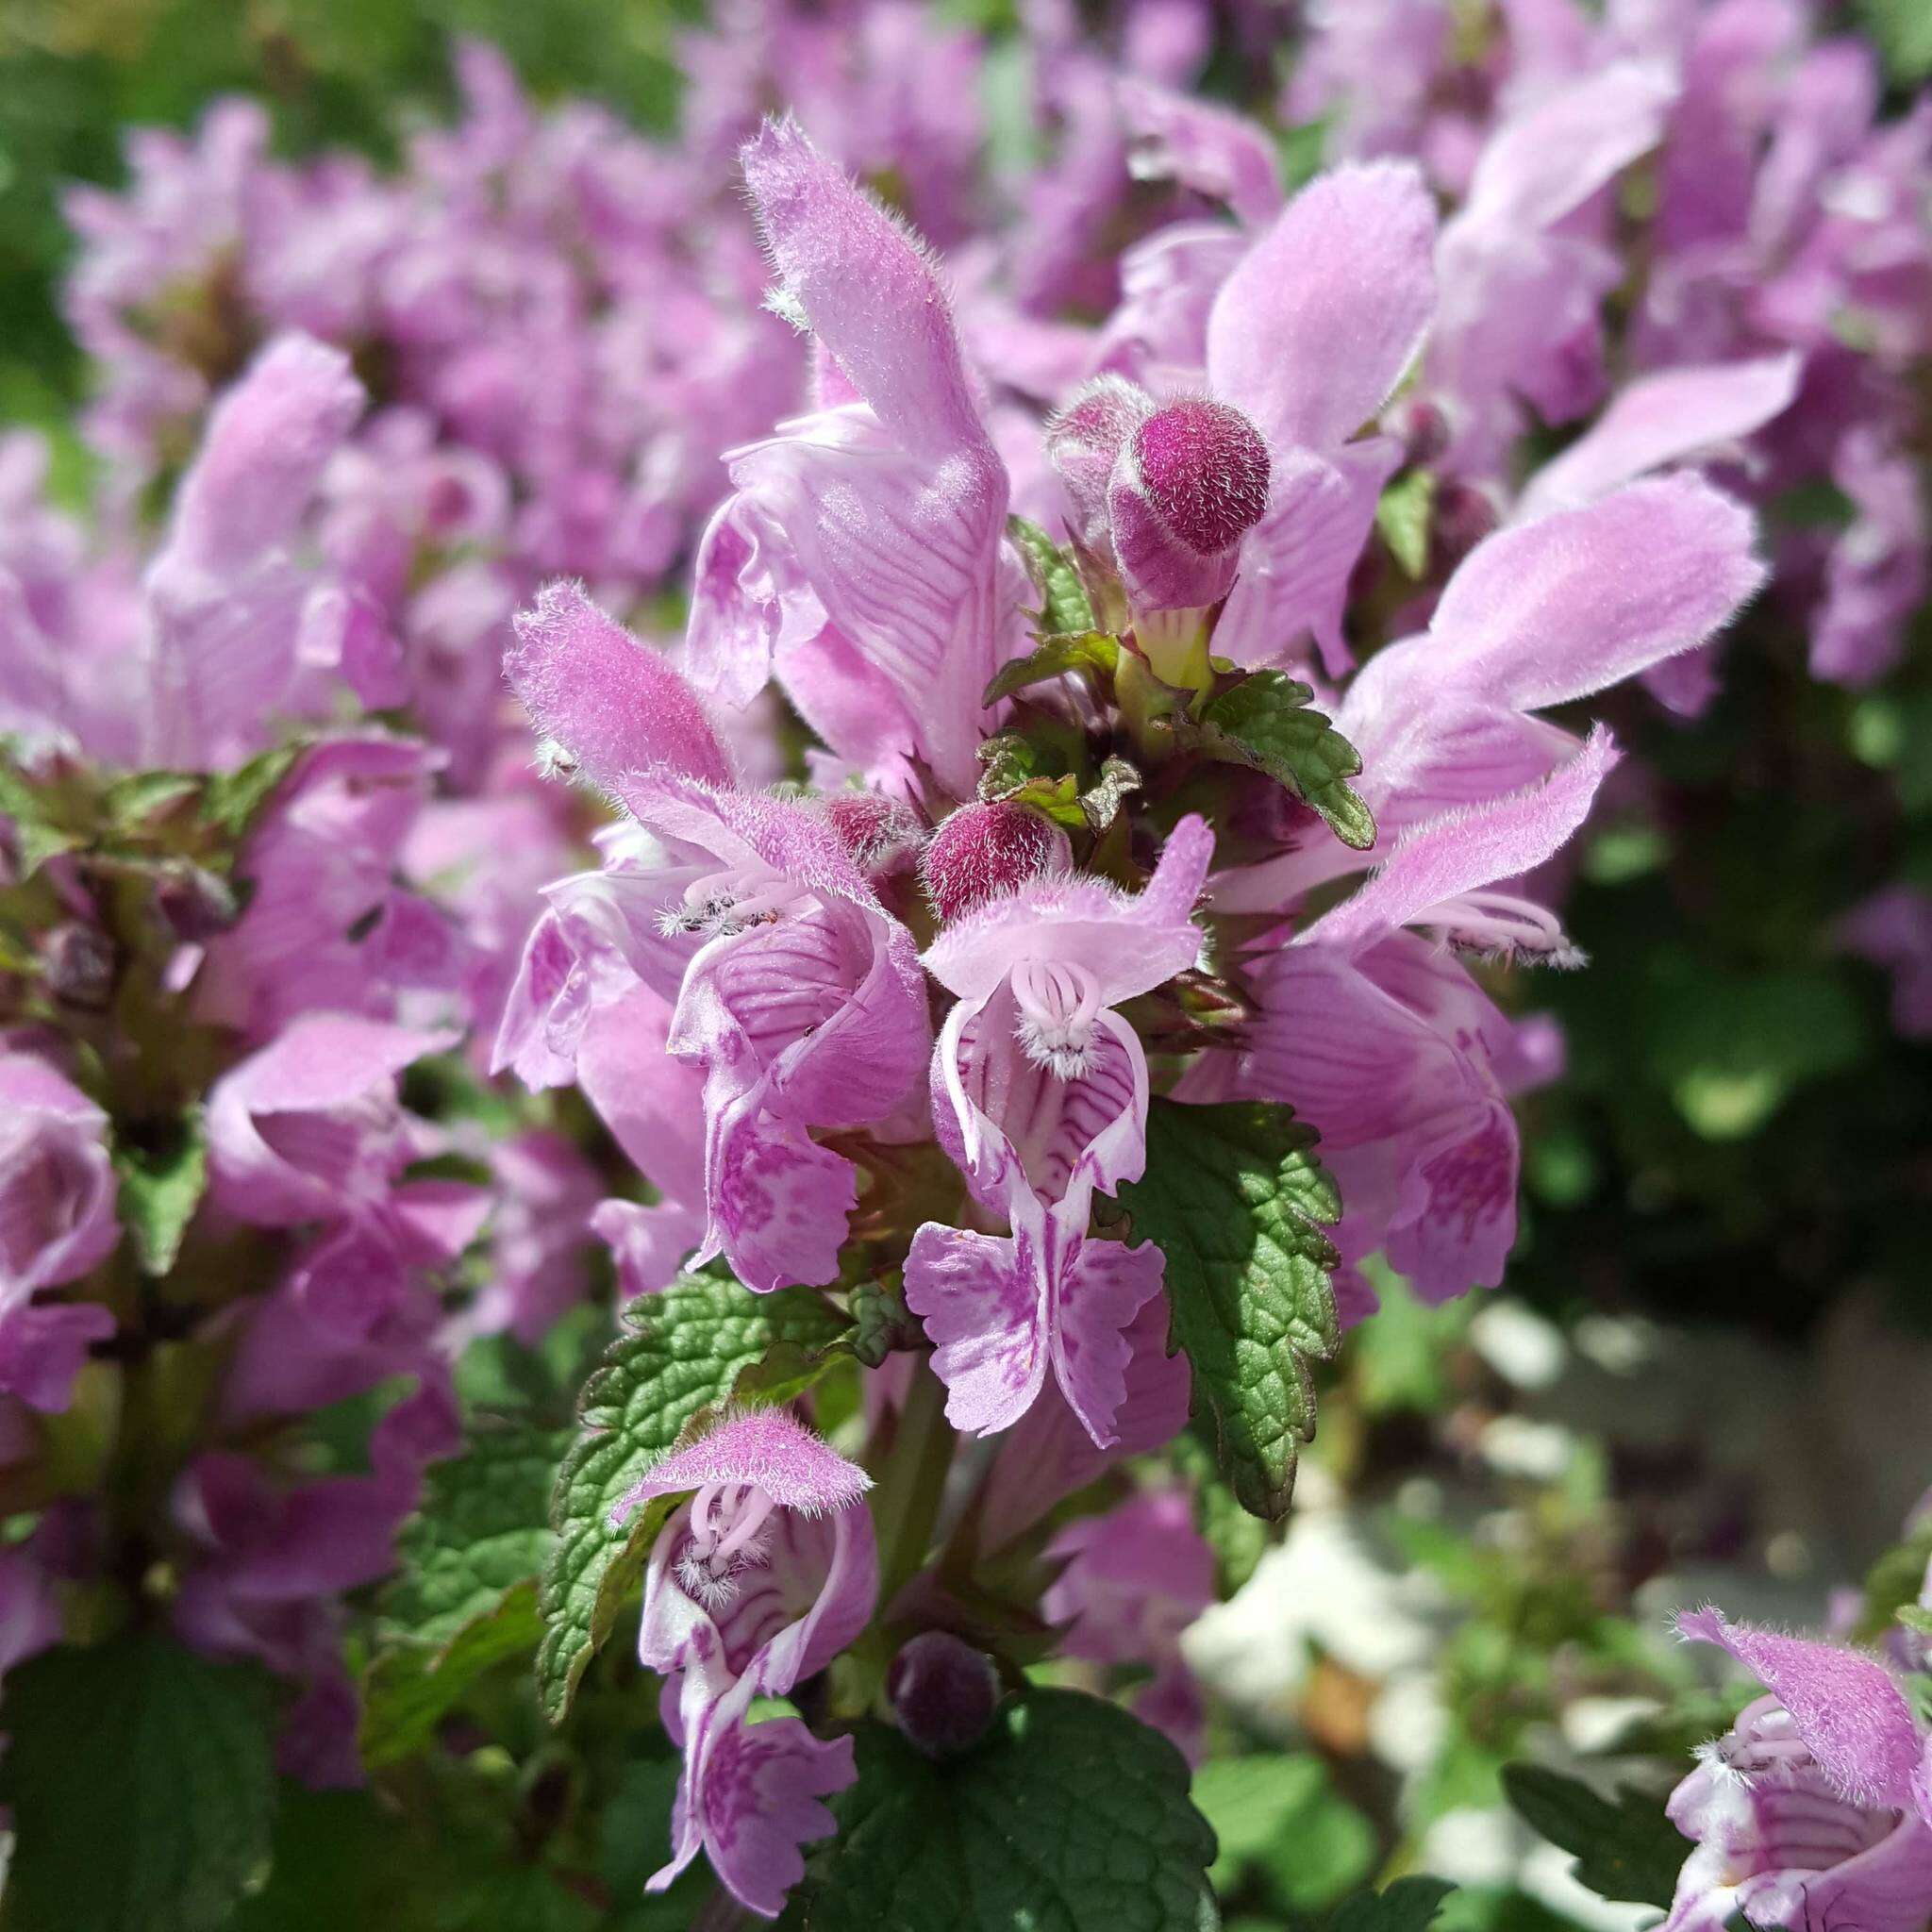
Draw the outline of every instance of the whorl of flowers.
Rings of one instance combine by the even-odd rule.
[[[703,1855],[740,1906],[775,1916],[858,1774],[853,1726],[887,1715],[931,1762],[975,1751],[1039,1655],[1139,1669],[1137,1714],[1197,1755],[1205,1707],[1179,1638],[1216,1590],[1193,1508],[1209,1486],[1278,1519],[1313,1415],[1309,1368],[1375,1310],[1374,1257],[1433,1304],[1500,1284],[1517,1231],[1518,1095],[1561,1074],[1561,1036],[1516,1008],[1515,966],[1585,966],[1562,923],[1558,858],[1628,765],[1587,702],[1627,684],[1689,715],[1719,691],[1728,625],[1773,577],[1823,679],[1863,685],[1895,663],[1926,572],[1915,395],[1932,325],[1925,108],[1888,121],[1857,46],[1806,40],[1798,8],[1520,8],[1474,46],[1442,4],[1317,8],[1288,109],[1331,120],[1332,165],[1291,186],[1262,126],[1188,98],[1210,24],[1187,5],[1132,8],[1107,56],[1039,8],[1028,168],[984,167],[977,113],[925,82],[984,50],[903,5],[729,8],[685,50],[693,83],[681,141],[649,143],[582,104],[538,112],[489,49],[463,50],[463,119],[412,140],[402,170],[270,159],[256,109],[225,103],[190,138],[142,136],[127,193],[76,192],[71,314],[103,377],[88,428],[106,467],[91,526],[48,505],[31,441],[0,443],[0,1457],[22,1529],[0,1564],[11,1663],[84,1634],[71,1601],[283,1679],[282,1763],[313,1783],[358,1778],[352,1593],[387,1574],[434,1465],[484,1442],[462,1376],[483,1337],[534,1350],[594,1301],[591,1237],[608,1245],[625,1314],[560,1480],[539,1674],[556,1716],[640,1578],[639,1652],[682,1759],[664,1887]],[[1684,1633],[1724,1644],[1768,1686],[1672,1801],[1692,1850],[1670,1925],[1911,1932],[1932,1902],[1924,1740],[1878,1663],[1696,1614]],[[1856,910],[1840,940],[1897,970],[1901,1030],[1925,1027],[1932,918],[1906,887]],[[639,634],[663,588],[689,590],[681,644]],[[1828,479],[1841,513],[1828,531],[1784,514],[1793,492]]]

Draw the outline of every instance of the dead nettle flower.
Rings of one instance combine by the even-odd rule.
[[[1695,1846],[1685,1862],[1665,1932],[1717,1932],[1739,1912],[1754,1926],[1799,1932],[1917,1932],[1932,1910],[1932,1790],[1928,1786],[1927,1740],[1902,1690],[1878,1658],[1846,1646],[1732,1624],[1712,1607],[1679,1616],[1676,1628],[1685,1639],[1718,1644],[1757,1674],[1769,1692],[1745,1707],[1728,1733],[1701,1749],[1698,1766],[1673,1792],[1668,1815]]]
[[[703,1849],[727,1889],[750,1909],[774,1916],[804,1869],[798,1845],[835,1828],[820,1799],[850,1783],[855,1774],[850,1738],[822,1741],[797,1718],[748,1721],[754,1697],[782,1697],[848,1646],[870,1621],[878,1587],[872,1519],[861,1502],[871,1479],[783,1409],[730,1411],[696,1439],[667,1456],[611,1511],[615,1527],[651,1499],[689,1493],[658,1532],[648,1561],[640,1638],[641,1661],[668,1678],[663,1701],[667,1726],[685,1753],[672,1858],[648,1883],[663,1890]]]

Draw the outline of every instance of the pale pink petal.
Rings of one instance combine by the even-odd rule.
[[[1121,87],[1121,107],[1133,143],[1129,167],[1138,179],[1171,180],[1204,196],[1224,203],[1241,224],[1257,225],[1269,220],[1281,207],[1283,196],[1274,145],[1266,132],[1255,123],[1207,103],[1142,81],[1127,80]]]
[[[1247,668],[1292,663],[1307,658],[1307,639],[1313,638],[1328,675],[1339,676],[1353,664],[1341,624],[1351,575],[1373,528],[1380,491],[1402,461],[1401,446],[1390,438],[1373,437],[1326,454],[1297,447],[1275,453],[1269,512],[1242,542],[1240,574],[1213,632],[1213,651]]]
[[[1601,783],[1620,757],[1607,730],[1599,726],[1577,756],[1538,785],[1428,821],[1404,836],[1385,863],[1356,894],[1297,934],[1294,943],[1327,946],[1350,954],[1403,925],[1435,924],[1430,911],[1494,881],[1517,878],[1551,858],[1583,824]]]
[[[1050,1352],[1040,1276],[1041,1230],[1038,1226],[1005,1239],[926,1223],[916,1232],[904,1271],[905,1298],[908,1308],[921,1317],[935,1346],[934,1369],[948,1389],[947,1418],[958,1429],[986,1435],[1009,1426],[1029,1410],[1046,1379]]]
[[[985,441],[945,292],[931,260],[905,228],[813,147],[795,121],[768,121],[742,151],[742,165],[764,239],[783,288],[882,423],[907,449],[935,455]]]
[[[562,746],[584,776],[607,791],[619,791],[625,774],[658,765],[716,785],[730,783],[729,762],[694,692],[666,658],[639,641],[591,602],[579,585],[559,581],[545,588],[532,609],[518,614],[514,643],[505,658],[506,674],[540,732]]]
[[[1579,439],[1528,479],[1516,507],[1515,520],[1523,521],[1595,500],[1649,471],[1714,453],[1724,453],[1789,408],[1796,392],[1801,358],[1787,355],[1734,363],[1673,369],[1637,379],[1621,390],[1595,424]]]
[[[1052,1342],[1054,1374],[1067,1402],[1097,1445],[1107,1449],[1119,1441],[1118,1416],[1126,1397],[1126,1375],[1133,1349],[1124,1332],[1141,1307],[1159,1295],[1164,1274],[1164,1254],[1151,1241],[1136,1247],[1075,1236],[1073,1258],[1058,1273]]]
[[[1435,208],[1419,170],[1409,163],[1381,162],[1335,169],[1306,187],[1264,232],[1221,289],[1208,320],[1207,370],[1211,392],[1246,411],[1275,451],[1298,443],[1325,451],[1341,444],[1376,414],[1422,344],[1434,307]]]

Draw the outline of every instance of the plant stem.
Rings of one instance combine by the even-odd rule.
[[[945,1391],[924,1356],[917,1357],[908,1389],[889,1433],[883,1430],[865,1458],[876,1483],[870,1502],[879,1546],[880,1610],[886,1611],[901,1588],[918,1573],[930,1548],[956,1438],[944,1416]]]

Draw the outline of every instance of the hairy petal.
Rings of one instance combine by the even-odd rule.
[[[1222,286],[1208,321],[1207,369],[1211,391],[1253,417],[1273,449],[1300,444],[1326,450],[1340,444],[1377,412],[1420,347],[1434,308],[1435,208],[1419,169],[1404,161],[1336,168],[1309,184],[1283,210]]]
[[[729,761],[696,695],[672,664],[608,617],[575,583],[561,582],[545,587],[533,608],[517,615],[514,643],[506,655],[505,672],[538,729],[567,751],[584,775],[605,791],[621,793],[625,774],[658,765],[719,786],[730,782]]]

